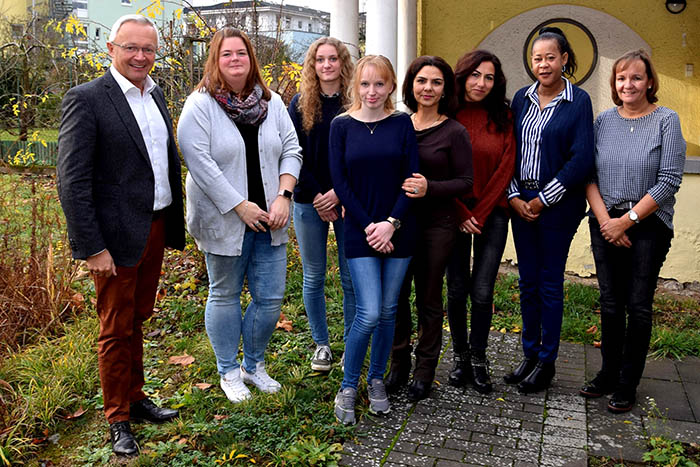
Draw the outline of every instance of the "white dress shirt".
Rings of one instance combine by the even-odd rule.
[[[117,71],[112,64],[110,71],[124,94],[140,129],[148,154],[155,179],[154,190],[154,211],[162,210],[172,203],[172,196],[168,175],[168,152],[169,136],[165,121],[154,100],[151,93],[157,87],[150,76],[146,77],[143,92]]]

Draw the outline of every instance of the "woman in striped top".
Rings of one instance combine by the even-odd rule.
[[[624,54],[614,62],[610,81],[613,100],[617,106],[602,112],[595,121],[596,140],[595,153],[596,170],[595,182],[587,186],[587,196],[593,215],[589,221],[592,246],[601,296],[602,367],[597,376],[579,390],[582,396],[591,398],[613,393],[607,407],[612,413],[631,411],[636,399],[636,388],[642,376],[651,335],[653,298],[660,269],[669,250],[673,232],[672,220],[674,212],[675,196],[682,179],[686,147],[677,113],[657,104],[658,79],[648,54],[641,49]]]
[[[521,310],[523,324],[522,341],[524,358],[520,365],[504,378],[507,383],[517,384],[520,391],[528,394],[548,388],[555,373],[563,313],[563,277],[570,244],[585,212],[585,183],[589,180],[593,167],[593,118],[591,102],[587,93],[570,83],[563,75],[572,76],[576,68],[574,52],[560,28],[541,28],[532,46],[532,68],[538,82],[517,91],[511,106],[515,117],[516,155],[515,175],[508,190],[509,203],[517,215],[511,221],[518,260]]]

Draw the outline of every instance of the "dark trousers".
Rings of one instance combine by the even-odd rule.
[[[481,234],[458,233],[454,249],[447,267],[447,314],[455,353],[463,353],[471,348],[477,356],[485,356],[493,310],[493,292],[508,233],[508,225],[509,217],[503,208],[496,207],[487,219]],[[471,297],[471,331],[467,333],[467,297]],[[474,257],[473,266],[470,271],[472,240],[474,247]]]
[[[557,359],[563,316],[563,286],[565,267],[571,242],[583,215],[584,198],[569,200],[565,199],[551,207],[544,208],[537,220],[530,223],[515,215],[512,220],[513,235],[518,261],[521,315],[523,325],[522,334],[523,355],[528,358],[536,358],[545,363],[552,363]],[[524,191],[524,200],[530,200],[537,193]]]
[[[636,389],[643,373],[651,336],[653,299],[659,273],[670,247],[673,232],[654,214],[627,230],[627,234],[632,244],[631,248],[617,247],[603,239],[597,220],[592,217],[589,221],[591,240],[600,292],[601,318],[601,332],[602,376],[619,385],[620,389]],[[610,210],[611,217],[620,217],[627,212],[619,210]]]
[[[98,359],[100,379],[103,393],[105,415],[109,423],[129,420],[130,403],[147,397],[142,390],[144,383],[142,334],[142,324],[152,316],[161,269],[165,244],[164,217],[152,222],[150,234],[144,251],[138,263],[133,267],[125,267],[117,266],[117,275],[108,277],[93,276],[97,295],[96,307],[100,324],[98,343]]]
[[[454,218],[442,218],[420,230],[416,251],[407,273],[399,296],[391,360],[392,371],[407,372],[411,364],[411,346],[410,341],[412,330],[411,308],[409,301],[412,279],[415,284],[415,296],[418,319],[418,337],[415,349],[416,364],[413,375],[414,379],[425,382],[433,382],[442,344],[442,326],[444,315],[442,299],[443,277],[447,263],[452,252],[458,231]]]

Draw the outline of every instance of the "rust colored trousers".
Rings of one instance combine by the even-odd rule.
[[[103,394],[105,415],[109,424],[129,420],[130,403],[147,397],[142,390],[144,383],[143,360],[143,342],[142,324],[152,315],[161,270],[165,244],[165,223],[163,217],[153,221],[145,249],[138,263],[132,267],[116,267],[117,275],[108,277],[94,276],[97,298],[96,306],[100,325],[98,341],[98,361],[100,378]]]

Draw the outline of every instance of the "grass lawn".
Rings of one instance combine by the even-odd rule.
[[[333,414],[333,399],[343,377],[337,364],[328,375],[311,371],[309,363],[314,349],[302,301],[302,273],[297,247],[293,237],[288,246],[287,289],[282,309],[288,324],[274,332],[266,356],[268,372],[284,386],[278,394],[268,395],[254,390],[253,399],[233,406],[221,391],[214,357],[204,327],[204,306],[207,294],[207,281],[202,259],[190,239],[185,252],[167,252],[155,315],[145,326],[145,391],[160,404],[181,410],[180,419],[163,425],[134,425],[143,454],[127,463],[139,466],[162,465],[285,465],[289,466],[332,465],[343,441],[354,436],[354,429],[336,424]],[[81,311],[68,320],[56,337],[37,338],[34,343],[6,357],[0,365],[0,398],[15,402],[0,410],[0,461],[39,463],[49,461],[56,465],[99,465],[113,461],[103,414],[95,354],[97,325],[93,307],[94,287],[87,276],[82,276],[73,286],[84,298]],[[700,355],[700,309],[696,302],[660,297],[656,302],[657,309],[652,351],[659,355]],[[599,340],[598,292],[595,288],[567,281],[562,339],[589,344]],[[342,297],[334,244],[330,245],[327,291],[328,318],[331,346],[337,363],[343,351]],[[519,298],[516,276],[509,274],[499,277],[495,298],[494,329],[503,332],[520,331]],[[0,194],[4,185],[28,182],[26,177],[0,176]],[[366,391],[361,381],[358,415],[366,415]],[[190,364],[170,363],[172,357],[192,356]],[[49,185],[41,194],[55,197],[55,188]],[[6,213],[21,222],[27,212]],[[249,296],[244,294],[243,303],[247,304]]]

